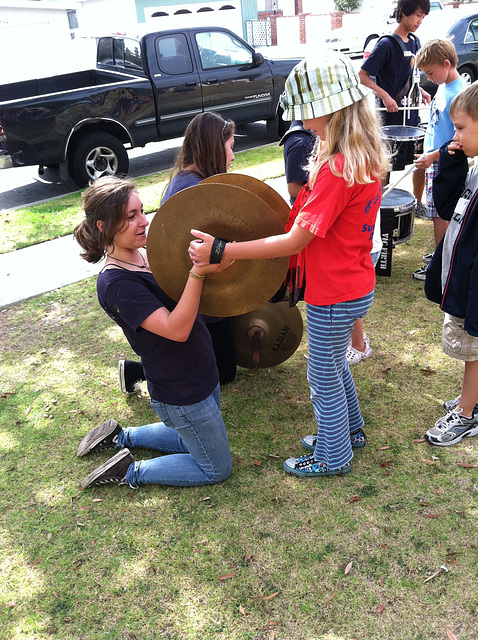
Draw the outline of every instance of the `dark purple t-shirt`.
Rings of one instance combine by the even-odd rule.
[[[176,174],[169,184],[161,200],[161,204],[163,204],[171,197],[177,193],[189,187],[195,186],[204,179],[199,174],[194,171],[189,171],[183,170]]]
[[[172,312],[176,303],[166,295],[156,282],[152,274],[121,269],[107,269],[98,275],[97,290],[99,303],[109,316],[119,325],[132,348],[141,358],[150,396],[154,400],[175,405],[190,405],[202,401],[212,393],[219,381],[218,373],[210,335],[202,318],[198,315],[187,342],[176,342],[157,335],[146,330],[140,326],[143,321],[160,307],[165,307]]]

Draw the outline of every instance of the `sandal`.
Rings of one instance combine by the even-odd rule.
[[[369,358],[372,354],[372,348],[369,346],[368,337],[365,343],[365,350],[362,352],[357,350],[350,345],[347,347],[346,356],[347,361],[350,366],[357,364],[363,359]]]

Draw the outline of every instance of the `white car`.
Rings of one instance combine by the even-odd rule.
[[[394,11],[389,11],[383,20],[377,22],[376,13],[368,11],[347,16],[345,17],[346,25],[341,28],[332,31],[325,41],[325,47],[351,55],[360,55],[367,50],[369,55],[371,50],[370,45],[372,41],[372,48],[376,41],[379,37],[394,30],[397,24]],[[431,0],[430,5],[430,13],[435,12],[441,12],[444,8],[441,0]],[[372,33],[370,31],[370,24],[377,24],[376,31]]]

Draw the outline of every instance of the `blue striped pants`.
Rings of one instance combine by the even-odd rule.
[[[311,392],[311,399],[318,428],[316,447],[314,453],[315,459],[328,465],[330,469],[338,468],[348,463],[353,456],[350,440],[350,433],[359,430],[364,424],[359,405],[354,382],[345,356],[355,321],[366,314],[373,300],[373,292],[359,299],[326,306],[307,305],[307,329],[309,353],[308,360],[308,380]]]

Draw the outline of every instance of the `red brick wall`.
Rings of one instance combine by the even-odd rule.
[[[336,30],[334,29],[342,28],[342,20],[343,12],[338,11],[340,12],[331,13],[331,30]]]
[[[262,12],[258,12],[258,20],[265,20],[270,17],[271,29],[271,44],[276,47],[277,43],[277,17],[283,17],[283,10],[277,10],[276,12],[266,11]]]

